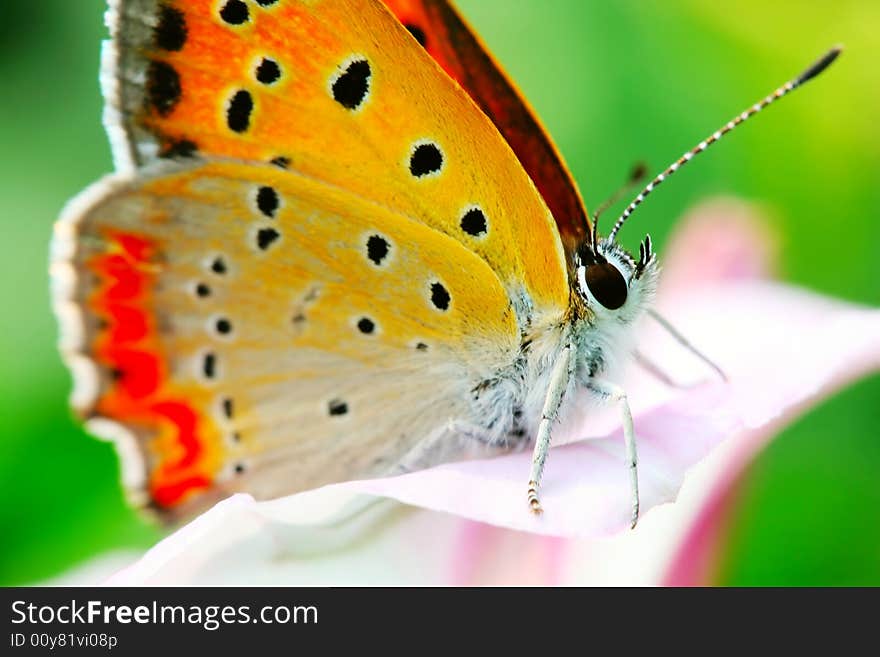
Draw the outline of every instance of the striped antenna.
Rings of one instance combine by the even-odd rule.
[[[633,167],[625,184],[621,187],[601,204],[594,212],[592,216],[593,227],[592,230],[592,248],[594,253],[598,253],[597,249],[598,237],[598,221],[600,216],[617,202],[627,193],[638,184],[641,183],[647,174],[647,165],[643,162],[638,162]]]
[[[842,47],[835,46],[797,77],[790,81],[762,100],[740,114],[695,147],[686,153],[650,182],[636,198],[631,202],[618,219],[609,235],[609,241],[613,241],[622,226],[634,211],[651,192],[667,178],[696,156],[746,120],[772,103],[821,73],[835,60],[842,51]]]

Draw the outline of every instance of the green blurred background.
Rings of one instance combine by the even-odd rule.
[[[635,160],[644,159],[657,169],[806,65],[833,43],[844,42],[847,50],[831,72],[744,127],[645,203],[638,222],[650,228],[660,248],[678,216],[708,194],[733,194],[765,204],[781,242],[780,276],[793,283],[856,302],[880,306],[880,224],[877,209],[880,205],[880,4],[874,0],[828,2],[704,1],[460,0],[459,5],[526,93],[564,153],[591,207],[618,186]],[[55,349],[56,327],[48,301],[47,248],[52,223],[66,200],[112,167],[103,127],[97,77],[104,0],[41,0],[37,2],[3,2],[0,17],[0,221],[0,433],[0,584],[43,582],[113,547],[146,548],[161,535],[125,506],[118,487],[116,458],[110,446],[87,437],[71,418],[65,402],[70,382]],[[880,377],[872,376],[824,403],[786,430],[750,468],[716,581],[728,584],[880,584]]]

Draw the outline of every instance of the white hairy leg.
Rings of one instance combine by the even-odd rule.
[[[542,411],[542,417],[539,427],[533,455],[530,480],[528,486],[528,502],[531,510],[538,515],[542,510],[538,496],[538,491],[544,466],[550,445],[552,424],[555,420],[569,383],[572,377],[572,370],[574,363],[571,346],[566,346],[562,351],[552,371],[546,396]]]
[[[637,449],[632,416],[626,393],[620,386],[600,379],[591,379],[587,388],[598,394],[611,399],[619,404],[624,435],[627,463],[630,471],[632,498],[632,504],[631,527],[635,527],[638,520],[639,510],[639,498],[637,464]]]

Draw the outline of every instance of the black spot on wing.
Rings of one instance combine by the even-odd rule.
[[[357,324],[358,330],[362,333],[368,335],[374,333],[375,329],[375,324],[370,318],[366,317],[362,317]]]
[[[336,78],[331,87],[334,99],[346,109],[355,110],[363,103],[368,93],[371,71],[369,63],[364,59],[358,59],[348,64],[344,72]]]
[[[367,241],[367,258],[377,265],[381,265],[382,263],[388,255],[390,248],[390,244],[385,238],[379,235],[371,235]]]
[[[165,4],[159,6],[159,17],[154,32],[154,41],[157,48],[168,51],[180,51],[186,42],[187,34],[187,28],[183,12]]]
[[[280,67],[276,61],[268,57],[264,57],[256,69],[255,74],[256,80],[265,85],[270,85],[277,81],[281,75]]]
[[[149,105],[161,116],[168,116],[180,99],[182,91],[179,75],[175,69],[168,63],[159,61],[151,61],[147,70],[146,93],[146,99]]]
[[[268,7],[273,5],[277,3],[279,1],[277,0],[256,0],[257,4],[261,6],[262,7]]]
[[[204,376],[209,379],[213,379],[216,375],[216,355],[213,353],[208,353],[204,355],[202,367]]]
[[[210,287],[204,283],[200,283],[196,285],[195,291],[197,296],[201,298],[205,298],[210,296],[211,292]]]
[[[451,299],[449,292],[440,282],[434,282],[431,286],[431,302],[437,309],[443,311],[448,310]]]
[[[328,404],[328,412],[330,416],[339,416],[344,415],[348,413],[348,405],[345,401],[338,399],[332,399]]]
[[[215,328],[218,333],[222,335],[229,335],[232,331],[232,325],[229,319],[223,317],[216,320],[215,324]]]
[[[196,143],[187,139],[180,139],[166,142],[162,147],[159,154],[160,157],[168,159],[173,158],[187,158],[195,156],[198,149]]]
[[[262,186],[257,190],[256,201],[258,210],[266,217],[273,218],[280,204],[278,193],[274,188],[267,186]]]
[[[440,172],[443,164],[443,154],[436,144],[429,142],[420,144],[413,150],[410,159],[410,171],[413,176],[420,177]]]
[[[249,128],[251,116],[254,105],[252,95],[246,90],[239,90],[233,96],[229,102],[226,114],[228,127],[233,131],[239,133],[243,133]]]
[[[265,251],[280,237],[279,231],[274,228],[268,227],[270,228],[262,228],[257,231],[257,245],[259,249]]]
[[[462,216],[460,224],[463,231],[469,235],[476,237],[480,237],[486,234],[488,229],[487,221],[484,213],[478,208],[471,208]]]
[[[278,167],[283,169],[287,169],[290,164],[290,158],[285,156],[279,156],[270,160],[270,164]]]
[[[246,3],[242,0],[227,0],[220,9],[220,16],[223,21],[231,25],[241,25],[249,20],[249,11]]]
[[[227,266],[225,260],[221,256],[217,256],[212,262],[210,266],[211,271],[217,274],[221,275],[227,273]]]

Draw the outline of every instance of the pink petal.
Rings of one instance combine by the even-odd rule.
[[[675,256],[665,275],[659,308],[689,339],[723,367],[731,383],[715,381],[711,372],[653,325],[645,326],[638,346],[680,381],[705,382],[687,391],[665,387],[634,367],[623,378],[631,402],[639,441],[642,519],[636,531],[628,531],[629,487],[619,422],[612,408],[591,415],[571,437],[593,437],[564,445],[560,435],[548,461],[543,488],[544,515],[537,518],[528,513],[524,497],[530,453],[447,465],[393,478],[343,483],[261,504],[244,495],[230,498],[153,549],[144,559],[112,579],[110,583],[240,582],[371,583],[386,581],[424,583],[554,583],[563,581],[656,582],[667,553],[671,554],[695,516],[703,520],[688,535],[698,535],[712,511],[702,489],[736,472],[729,464],[743,462],[784,423],[822,396],[859,375],[880,368],[880,311],[842,303],[790,287],[755,279],[768,271],[769,250],[761,251],[754,242],[762,236],[750,226],[745,206],[735,206],[742,219],[726,223],[731,207],[714,205],[686,223],[690,229],[669,250]],[[359,543],[350,539],[370,518],[335,522],[346,503],[362,504],[378,495],[443,513],[415,513],[398,504],[384,502],[390,521],[382,520],[385,530]],[[533,538],[501,527],[554,537],[613,537],[591,542]],[[686,576],[673,565],[666,581],[682,582]],[[697,558],[684,541],[683,560]],[[676,499],[680,489],[684,504],[663,505]],[[328,538],[336,547],[325,549]]]
[[[769,277],[773,273],[778,241],[766,222],[760,218],[759,209],[752,204],[733,198],[717,198],[701,203],[687,213],[677,226],[674,238],[661,255],[662,263],[673,263],[663,270],[663,290],[670,294],[681,288],[685,290],[708,283]]]
[[[880,312],[832,302],[818,296],[771,283],[745,282],[714,286],[667,302],[666,314],[728,373],[730,384],[710,383],[683,393],[653,392],[646,386],[629,386],[646,392],[642,397],[630,391],[639,443],[641,498],[645,513],[658,504],[674,500],[688,469],[726,439],[746,431],[771,430],[820,396],[863,373],[880,367]],[[487,460],[444,465],[429,470],[386,479],[346,483],[339,486],[506,527],[558,536],[605,536],[627,527],[629,494],[621,431],[617,428],[597,439],[557,447],[548,460],[543,490],[544,516],[535,518],[526,511],[525,490],[530,454],[520,453]],[[650,336],[648,353],[662,354],[669,370],[692,376],[698,367],[686,362],[688,356],[663,350],[660,336]]]

